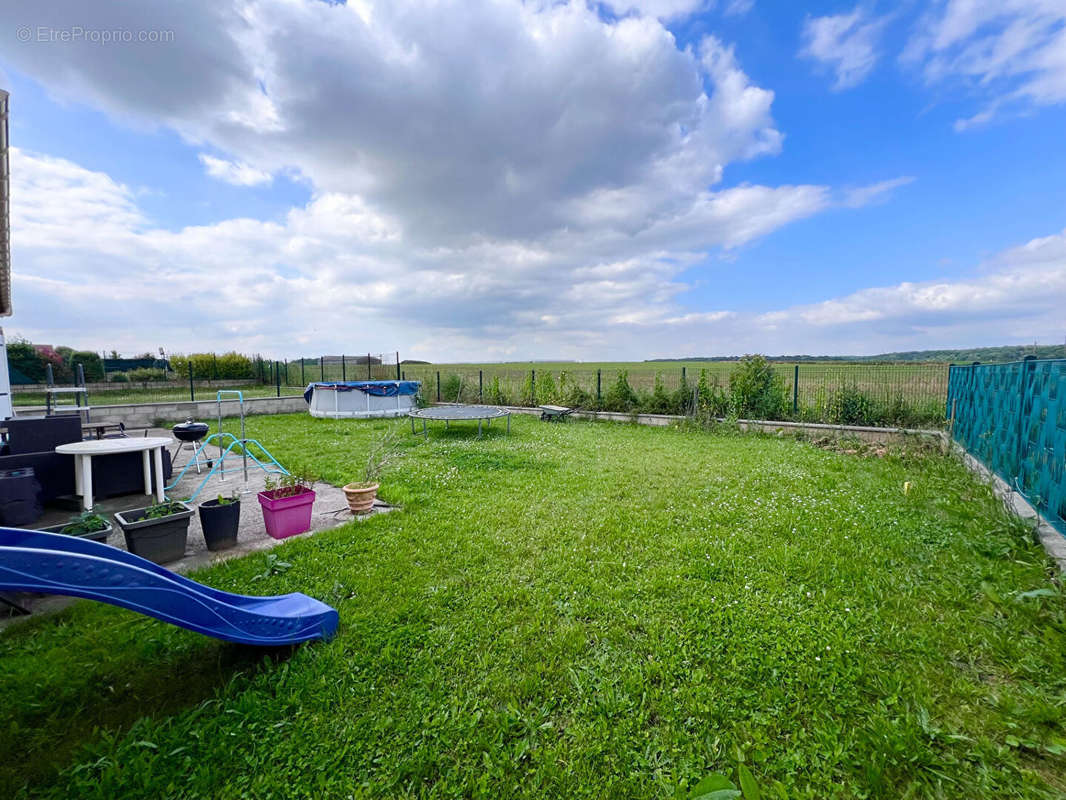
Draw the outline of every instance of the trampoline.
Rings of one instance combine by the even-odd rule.
[[[506,417],[507,423],[507,432],[510,433],[510,411],[501,408],[486,406],[436,406],[414,410],[410,412],[412,435],[415,431],[415,418],[422,419],[423,435],[428,438],[427,421],[431,420],[444,421],[446,430],[450,421],[478,421],[478,438],[482,436],[482,425],[484,421],[490,426],[493,419]]]

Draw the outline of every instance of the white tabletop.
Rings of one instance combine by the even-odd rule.
[[[55,451],[60,454],[85,455],[89,456],[127,452],[144,451],[173,444],[174,440],[169,437],[130,437],[124,438],[92,440],[65,444],[56,447]]]

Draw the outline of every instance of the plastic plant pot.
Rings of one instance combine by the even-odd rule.
[[[269,536],[276,539],[284,539],[310,530],[313,503],[316,497],[314,490],[306,490],[294,495],[284,496],[285,489],[259,492],[257,498],[262,508],[266,530]]]
[[[67,533],[62,530],[70,524],[68,523],[40,528],[40,531],[48,533],[57,533],[65,535],[75,536],[106,544],[109,536],[113,530],[111,523],[107,522],[105,528],[100,530],[82,533]]]
[[[183,509],[163,517],[145,519],[148,508],[142,508],[116,513],[114,517],[124,533],[128,551],[158,564],[163,564],[183,558],[186,549],[189,525],[193,509],[179,501],[172,501],[171,506]]]
[[[218,499],[212,499],[199,504],[198,511],[205,543],[208,550],[215,551],[227,549],[236,545],[237,541],[240,516],[240,501],[236,500],[228,503],[219,503]]]

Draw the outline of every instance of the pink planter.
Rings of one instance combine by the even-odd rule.
[[[260,491],[257,496],[262,509],[267,532],[272,538],[281,539],[309,531],[311,523],[312,507],[316,495],[312,489],[296,495],[274,497],[281,490]]]

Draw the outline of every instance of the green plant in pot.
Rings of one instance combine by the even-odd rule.
[[[160,564],[180,559],[184,556],[187,541],[188,529],[193,509],[180,501],[166,500],[152,506],[120,512],[113,516],[123,531],[129,552]]]
[[[353,514],[365,514],[371,512],[379,487],[379,477],[398,454],[396,429],[391,427],[385,430],[383,434],[372,442],[364,467],[361,481],[348,483],[343,488],[350,510]]]
[[[68,522],[64,524],[42,528],[43,532],[57,533],[89,539],[103,543],[107,543],[107,538],[113,529],[110,523],[106,518],[90,509],[73,518]]]
[[[225,550],[236,545],[240,518],[240,499],[238,494],[227,496],[220,494],[215,498],[199,503],[198,511],[205,543],[209,551]]]

